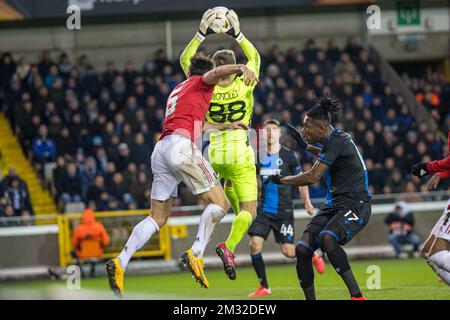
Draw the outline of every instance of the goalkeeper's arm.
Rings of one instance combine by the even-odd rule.
[[[191,59],[195,54],[197,50],[200,45],[204,40],[207,35],[208,35],[214,32],[210,27],[211,22],[214,18],[214,12],[212,9],[208,9],[204,14],[201,21],[198,32],[196,34],[183,51],[180,57],[180,64],[186,76],[188,75],[189,68]]]
[[[260,56],[257,50],[254,46],[242,33],[240,29],[240,25],[237,14],[233,10],[229,10],[226,15],[227,19],[229,20],[232,27],[227,33],[235,38],[235,40],[239,43],[245,54],[248,60],[247,66],[259,76],[260,67],[261,61]]]
[[[189,68],[191,59],[195,54],[198,48],[203,40],[198,40],[200,39],[196,36],[200,33],[197,33],[196,35],[189,43],[185,48],[182,53],[180,57],[180,64],[186,76],[188,75]]]

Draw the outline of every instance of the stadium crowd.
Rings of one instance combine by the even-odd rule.
[[[417,101],[423,104],[429,111],[437,123],[445,130],[445,128],[450,128],[450,111],[448,107],[448,104],[450,100],[450,83],[446,82],[445,75],[441,72],[429,72],[422,77],[423,78],[412,77],[406,73],[402,74],[402,78],[415,95]]]
[[[108,62],[104,71],[91,64],[85,54],[73,62],[65,52],[55,59],[45,50],[36,63],[29,63],[24,57],[17,60],[8,53],[2,54],[0,64],[0,94],[3,100],[3,109],[25,149],[45,180],[44,168],[46,164],[56,162],[56,167],[52,170],[50,185],[61,207],[70,202],[82,201],[95,210],[112,210],[142,208],[148,207],[151,182],[149,160],[152,149],[159,136],[164,118],[166,98],[173,88],[184,79],[178,60],[169,61],[163,50],[159,50],[140,67],[129,61],[121,71],[112,62]],[[306,41],[303,49],[293,48],[286,50],[273,46],[261,53],[261,69],[260,82],[255,90],[255,106],[252,124],[257,130],[270,116],[299,126],[305,111],[312,107],[316,97],[328,93],[336,96],[343,102],[343,112],[336,125],[352,134],[362,151],[369,173],[370,190],[374,193],[391,193],[420,191],[419,181],[411,178],[409,171],[412,164],[432,158],[440,158],[447,152],[445,143],[437,140],[434,132],[429,131],[425,123],[416,123],[408,108],[402,95],[395,95],[391,87],[383,82],[375,65],[357,38],[353,36],[343,48],[339,48],[334,40],[330,40],[325,48],[320,48],[313,39]],[[446,116],[449,99],[439,98],[439,106],[433,105],[434,98],[428,96],[429,89],[439,96],[446,84],[439,78],[437,83],[428,84],[420,80],[410,79],[410,86],[416,95],[430,110],[437,121]],[[194,205],[197,201],[182,189],[175,204]],[[327,190],[321,182],[310,188],[311,197],[324,197]],[[304,169],[310,168],[313,159],[310,154],[297,150]],[[283,141],[287,146],[296,149],[290,137],[285,133]],[[241,62],[245,59],[242,52],[236,51]]]

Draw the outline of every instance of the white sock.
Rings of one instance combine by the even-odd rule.
[[[436,253],[429,257],[429,260],[439,267],[440,268],[448,272],[450,272],[450,251],[440,251]]]
[[[159,228],[157,224],[154,219],[148,216],[135,226],[125,246],[118,257],[119,262],[122,268],[126,269],[127,266],[130,259],[135,252],[144,246],[147,241],[152,237],[152,235],[158,232]]]
[[[202,258],[207,245],[211,239],[213,233],[216,227],[220,222],[225,215],[225,211],[219,206],[214,204],[209,204],[206,208],[202,214],[200,220],[198,231],[196,238],[192,247],[193,254],[195,257]]]
[[[438,267],[437,265],[430,261],[428,261],[429,264],[437,275],[448,285],[450,286],[450,272],[448,272],[443,269]]]

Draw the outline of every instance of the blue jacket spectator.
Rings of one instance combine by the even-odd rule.
[[[35,161],[42,164],[49,162],[55,161],[57,153],[56,146],[52,138],[48,138],[48,131],[46,125],[41,125],[39,128],[38,137],[34,138],[32,145],[34,156]]]

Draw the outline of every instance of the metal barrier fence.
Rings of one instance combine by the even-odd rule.
[[[57,214],[42,216],[35,216],[24,218],[20,217],[0,218],[0,231],[9,237],[22,235],[28,236],[36,233],[31,232],[40,226],[51,225],[58,226],[53,245],[58,248],[58,254],[53,259],[59,259],[60,266],[66,266],[72,264],[72,237],[75,229],[82,219],[82,213],[73,213],[71,214]],[[199,216],[204,207],[200,206],[184,206],[174,208],[173,213],[174,217],[170,219],[168,225],[164,226],[159,233],[139,251],[134,255],[138,257],[158,257],[166,259],[171,259],[172,254],[178,254],[181,247],[185,247],[185,241],[194,241],[186,238],[192,232],[188,232],[189,226],[198,224]],[[111,243],[105,249],[103,258],[107,259],[118,255],[125,244],[135,225],[148,215],[148,210],[136,210],[134,211],[100,212],[95,214],[96,219],[104,225],[111,239]],[[374,197],[374,204],[373,213],[386,213],[393,210],[393,202],[400,200],[406,200],[410,202],[412,211],[418,213],[433,210],[438,212],[443,209],[450,194],[446,191],[437,191],[439,192],[403,194],[379,195]],[[309,217],[304,213],[302,202],[297,200],[294,206],[294,214],[296,218]],[[233,220],[233,215],[227,215],[222,222],[229,223]],[[320,199],[314,199],[314,203],[317,209],[320,203]],[[183,245],[175,240],[182,239]],[[170,243],[172,238],[175,243]],[[413,198],[417,201],[408,200]],[[177,252],[176,246],[180,247]]]
[[[120,252],[125,244],[135,225],[148,215],[148,210],[137,210],[133,211],[101,212],[95,214],[96,220],[104,225],[111,240],[110,244],[105,248],[103,258],[107,259],[117,256]],[[82,217],[82,214],[65,214],[57,216],[57,222],[59,230],[58,236],[60,265],[63,267],[72,264],[72,237],[74,232]],[[171,259],[171,244],[170,239],[169,226],[166,225],[160,229],[159,234],[154,236],[143,248],[134,254],[134,257],[161,257],[165,259]]]

